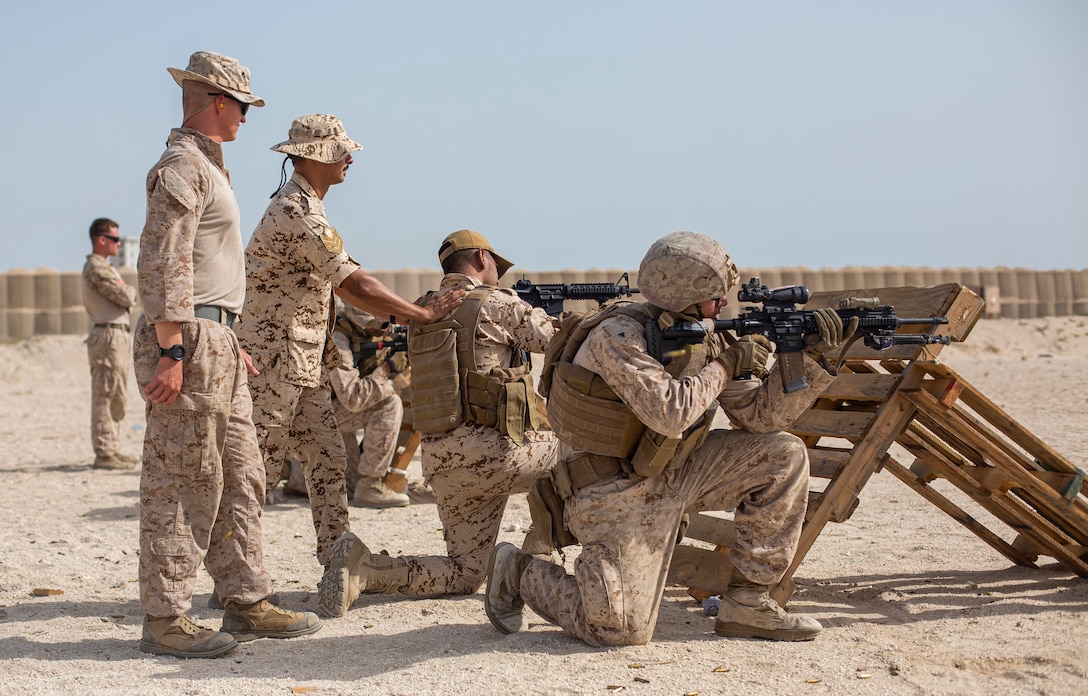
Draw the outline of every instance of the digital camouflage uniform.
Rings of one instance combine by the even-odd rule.
[[[130,308],[135,301],[136,289],[125,284],[116,268],[103,255],[89,254],[82,271],[83,301],[92,326],[86,341],[92,382],[91,417],[91,435],[94,452],[99,458],[112,458],[120,453],[120,426],[125,414],[128,373],[131,359],[130,324]]]
[[[340,362],[330,332],[333,316],[332,290],[360,267],[344,250],[340,236],[327,220],[321,199],[303,176],[296,172],[270,203],[246,249],[247,301],[239,338],[261,375],[250,378],[255,423],[266,469],[266,491],[270,492],[280,479],[288,452],[301,461],[307,485],[317,541],[317,559],[327,566],[332,545],[349,527],[345,480],[345,448],[332,409],[328,372]]]
[[[180,322],[185,351],[181,392],[169,406],[147,402],[140,500],[140,574],[141,604],[148,618],[178,616],[188,612],[199,566],[202,559],[223,601],[249,605],[272,594],[272,585],[263,566],[260,517],[264,496],[264,470],[254,431],[246,371],[234,332],[224,324],[194,316],[194,304],[214,305],[238,313],[244,300],[244,270],[238,208],[223,161],[221,145],[192,129],[174,129],[170,135],[166,152],[147,176],[147,219],[142,235],[138,267],[139,289],[144,311],[135,334],[134,360],[137,380],[142,394],[159,363],[159,348],[153,322]],[[212,294],[210,287],[225,288]]]
[[[384,370],[376,369],[364,377],[354,363],[350,338],[339,328],[332,333],[340,361],[337,367],[329,372],[329,380],[335,397],[333,401],[334,416],[343,439],[348,461],[347,490],[353,490],[359,478],[383,478],[393,458],[398,442],[404,410],[401,398],[395,391],[393,382]],[[365,430],[363,449],[360,453],[356,433],[360,429]]]
[[[409,567],[409,582],[398,590],[408,596],[429,596],[473,593],[483,584],[489,553],[494,546],[509,494],[527,492],[533,482],[546,474],[554,464],[557,441],[550,431],[525,430],[525,442],[519,445],[495,428],[467,421],[445,434],[424,434],[421,441],[423,474],[434,491],[448,554],[444,556],[402,557]],[[543,309],[529,307],[510,289],[496,289],[483,301],[475,334],[476,371],[487,374],[494,368],[509,366],[515,350],[543,353],[556,327]],[[458,286],[471,290],[481,285],[477,279],[453,272],[442,279],[441,290]]]
[[[713,361],[693,376],[674,380],[647,351],[643,325],[628,316],[612,316],[593,328],[575,356],[574,364],[600,376],[646,427],[669,437],[679,437],[717,401],[737,429],[711,429],[704,443],[682,462],[674,462],[656,477],[622,474],[582,488],[566,501],[565,524],[583,546],[573,575],[548,561],[530,560],[521,578],[520,595],[537,613],[593,646],[646,644],[652,636],[681,516],[687,511],[736,509],[737,542],[731,549],[731,561],[747,578],[760,583],[776,583],[792,560],[806,510],[808,466],[807,449],[799,439],[781,430],[789,425],[834,378],[813,360],[804,358],[809,390],[785,396],[776,366],[766,380],[727,380],[725,371]],[[561,441],[559,459],[566,462],[581,454]],[[708,361],[718,351],[709,340],[704,359]]]

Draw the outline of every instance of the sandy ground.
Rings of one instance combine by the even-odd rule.
[[[486,621],[481,596],[409,601],[395,596],[364,596],[343,620],[331,620],[314,636],[285,641],[261,640],[245,643],[223,660],[185,660],[145,655],[137,650],[141,621],[137,583],[138,473],[92,471],[88,427],[89,376],[81,337],[57,335],[0,346],[0,476],[7,503],[0,510],[0,683],[6,693],[140,693],[173,694],[325,693],[744,694],[1082,694],[1088,692],[1088,583],[1045,557],[1039,569],[1016,567],[887,473],[871,480],[852,519],[826,529],[797,573],[800,588],[789,608],[814,614],[826,628],[815,642],[794,644],[718,639],[712,621],[681,587],[668,588],[652,644],[620,649],[591,649],[533,616],[527,633],[503,637]],[[1088,319],[1058,319],[983,321],[964,345],[947,348],[941,357],[990,398],[1081,468],[1088,468]],[[285,606],[314,610],[320,569],[315,560],[313,533],[305,503],[297,499],[265,510],[266,560]],[[443,548],[435,506],[423,503],[384,512],[352,508],[352,526],[371,546],[399,553],[441,553]],[[523,495],[510,501],[501,539],[517,542],[530,521]],[[142,401],[133,396],[124,428],[129,451],[138,451],[143,433]],[[217,627],[222,613],[206,608],[212,581],[202,570],[192,614]],[[34,588],[61,590],[54,596],[33,596]]]

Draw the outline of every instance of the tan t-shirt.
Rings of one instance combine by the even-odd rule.
[[[195,305],[215,305],[237,313],[241,312],[245,297],[245,271],[238,206],[223,162],[221,145],[192,129],[174,129],[170,135],[167,149],[147,177],[147,216],[142,235],[138,267],[138,283],[145,314],[151,322],[163,321],[184,322],[194,320]]]

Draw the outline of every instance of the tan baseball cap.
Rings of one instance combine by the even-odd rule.
[[[310,114],[294,119],[289,132],[289,139],[270,148],[271,150],[325,163],[338,162],[351,152],[364,149],[362,145],[348,137],[341,121],[337,117],[326,114]]]
[[[483,235],[471,230],[463,229],[449,235],[443,240],[439,250],[439,260],[442,264],[453,252],[469,249],[482,249],[490,252],[495,259],[499,278],[501,278],[514,264],[496,253],[494,249]]]
[[[241,102],[262,108],[265,104],[264,100],[253,94],[250,88],[250,71],[233,58],[213,52],[199,51],[192,54],[187,69],[166,68],[179,86],[186,80],[193,80],[213,86]]]

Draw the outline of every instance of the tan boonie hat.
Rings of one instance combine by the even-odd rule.
[[[490,252],[495,259],[499,278],[501,278],[514,264],[497,254],[486,238],[481,233],[465,229],[450,234],[443,240],[439,250],[439,260],[442,264],[453,252],[469,249],[482,249]]]
[[[254,95],[250,88],[250,71],[233,58],[212,52],[198,51],[191,55],[187,69],[166,68],[179,86],[186,80],[193,80],[213,86],[239,101],[257,107],[264,107],[264,100]]]
[[[326,114],[310,114],[295,119],[289,131],[289,139],[270,148],[273,151],[326,163],[338,162],[351,152],[363,149],[362,145],[348,137],[341,121],[337,117]]]

